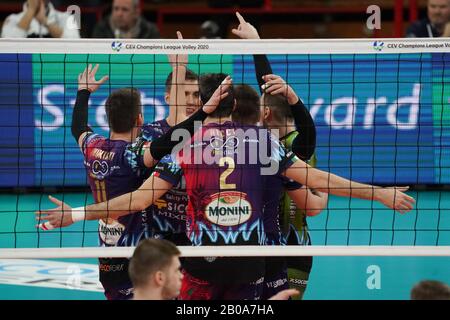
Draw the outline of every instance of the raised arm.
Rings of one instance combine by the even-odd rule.
[[[77,142],[80,148],[82,148],[83,141],[87,133],[93,131],[88,125],[88,103],[90,94],[94,92],[105,82],[110,78],[106,76],[97,81],[95,77],[99,67],[98,63],[93,69],[91,64],[78,76],[78,89],[77,96],[72,116],[71,132],[74,138]]]
[[[255,67],[256,77],[259,85],[260,93],[275,94],[283,94],[288,100],[294,120],[296,129],[300,134],[293,140],[292,149],[295,154],[303,160],[308,160],[314,154],[316,143],[316,131],[314,122],[308,110],[293,90],[281,77],[274,75],[269,61],[266,55],[253,55]],[[232,29],[232,33],[243,39],[261,39],[256,29],[249,23],[237,12],[236,13],[239,23],[238,28]]]
[[[186,106],[185,86],[186,76],[186,70],[188,62],[188,55],[182,54],[173,54],[169,55],[168,54],[169,62],[172,68],[172,77],[170,94],[169,103],[169,115],[170,123],[178,123],[187,119],[185,112],[177,112],[181,109],[182,111]],[[183,39],[181,32],[177,30],[177,36],[179,40]]]
[[[262,87],[264,83],[263,76],[269,74],[273,74],[272,69],[269,61],[266,55],[253,55],[253,58],[255,67],[256,77],[258,84],[259,89],[261,94],[264,93]],[[247,22],[239,12],[235,12],[239,23],[238,28],[232,29],[232,33],[241,38],[242,39],[260,39],[258,32],[254,26]]]
[[[49,199],[59,207],[46,210],[40,210],[36,212],[36,220],[40,221],[47,220],[45,221],[36,226],[44,230],[50,230],[54,228],[59,228],[68,226],[78,221],[85,220],[96,220],[106,218],[116,219],[122,216],[141,211],[151,205],[165,193],[172,188],[172,184],[153,175],[143,183],[140,188],[134,191],[117,197],[104,202],[88,205],[84,207],[73,208],[56,198],[49,196]]]

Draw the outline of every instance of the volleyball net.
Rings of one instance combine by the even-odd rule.
[[[185,256],[204,256],[263,255],[267,256],[316,255],[450,255],[450,193],[447,187],[450,183],[450,40],[388,39],[376,40],[263,40],[255,41],[233,40],[216,41],[198,40],[115,40],[14,40],[0,39],[0,167],[0,258],[131,256],[133,248],[98,248],[98,221],[80,221],[69,227],[44,232],[35,227],[34,211],[55,207],[46,196],[52,194],[76,207],[93,203],[80,149],[71,135],[71,119],[78,86],[77,77],[89,64],[100,64],[98,75],[109,75],[109,81],[89,98],[89,125],[95,132],[108,137],[109,131],[104,105],[109,94],[118,88],[133,87],[141,91],[145,123],[163,119],[169,114],[165,96],[165,81],[171,70],[167,54],[189,54],[188,68],[198,75],[218,72],[232,75],[234,85],[247,84],[259,91],[252,54],[267,55],[274,73],[282,77],[295,91],[309,110],[317,128],[317,145],[315,153],[318,168],[358,182],[384,186],[413,186],[408,193],[416,199],[416,206],[409,213],[401,215],[374,202],[357,199],[330,196],[327,207],[317,216],[306,218],[312,245],[277,247],[270,246],[228,247],[181,247]]]

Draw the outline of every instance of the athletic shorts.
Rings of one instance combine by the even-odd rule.
[[[179,300],[260,300],[263,292],[264,279],[263,277],[251,283],[231,284],[213,284],[203,280],[195,278],[185,271],[183,269],[183,274],[184,276],[180,293]]]
[[[130,279],[128,273],[128,268],[129,260],[125,258],[99,258],[99,269],[100,281],[104,289],[105,296],[109,300],[130,300],[133,296],[133,287]]]
[[[288,268],[288,272],[289,288],[293,289],[297,289],[300,293],[301,294],[293,297],[292,298],[292,299],[297,300],[302,300],[307,286],[308,284],[309,276],[309,272],[302,271],[297,269]]]
[[[133,297],[133,288],[131,284],[131,282],[129,285],[117,286],[113,286],[103,285],[104,289],[104,293],[107,300],[131,300]]]
[[[279,292],[283,290],[289,289],[289,285],[288,281],[287,270],[285,269],[281,271],[278,274],[271,277],[265,277],[264,280],[264,286],[263,291],[262,300],[267,300]]]

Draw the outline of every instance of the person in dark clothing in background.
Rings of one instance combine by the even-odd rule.
[[[91,38],[121,38],[144,39],[160,38],[160,34],[156,25],[146,20],[141,14],[141,12],[139,0],[113,0],[112,9],[111,14],[103,19],[95,27]]]
[[[427,9],[427,18],[420,20],[415,22],[409,26],[406,33],[406,37],[420,37],[424,38],[428,37],[430,38],[443,36],[444,31],[446,24],[450,22],[450,0],[428,0]]]

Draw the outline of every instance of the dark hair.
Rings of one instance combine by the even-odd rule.
[[[136,118],[142,113],[141,102],[141,94],[136,88],[122,88],[111,93],[107,99],[105,107],[110,129],[115,132],[120,133],[127,133],[135,126]]]
[[[179,249],[171,242],[161,239],[145,239],[139,243],[134,252],[129,265],[129,275],[133,285],[133,287],[144,287],[148,281],[149,277],[156,272],[167,268],[172,263],[172,258],[180,255]]]
[[[268,107],[271,111],[272,116],[278,124],[284,124],[288,121],[293,121],[294,119],[291,110],[290,106],[286,98],[280,94],[273,95],[269,94],[263,94],[263,106]]]
[[[237,122],[244,125],[255,125],[259,121],[260,117],[260,97],[256,90],[252,87],[245,84],[234,86],[234,93],[236,101],[236,107],[232,114],[233,121]]]
[[[195,81],[199,79],[199,76],[191,70],[190,69],[186,69],[186,71],[185,80],[190,81]],[[172,82],[173,71],[167,76],[165,84],[165,93],[170,93]]]
[[[439,281],[431,280],[425,280],[420,282],[414,286],[411,292],[411,300],[450,300],[450,287],[444,283]]]
[[[199,81],[200,97],[203,104],[206,104],[212,96],[216,89],[220,86],[222,82],[228,75],[221,73],[209,73],[201,76]],[[215,111],[208,115],[213,118],[217,118],[226,117],[230,116],[233,110],[235,101],[232,85],[228,91],[228,96],[221,101]]]

